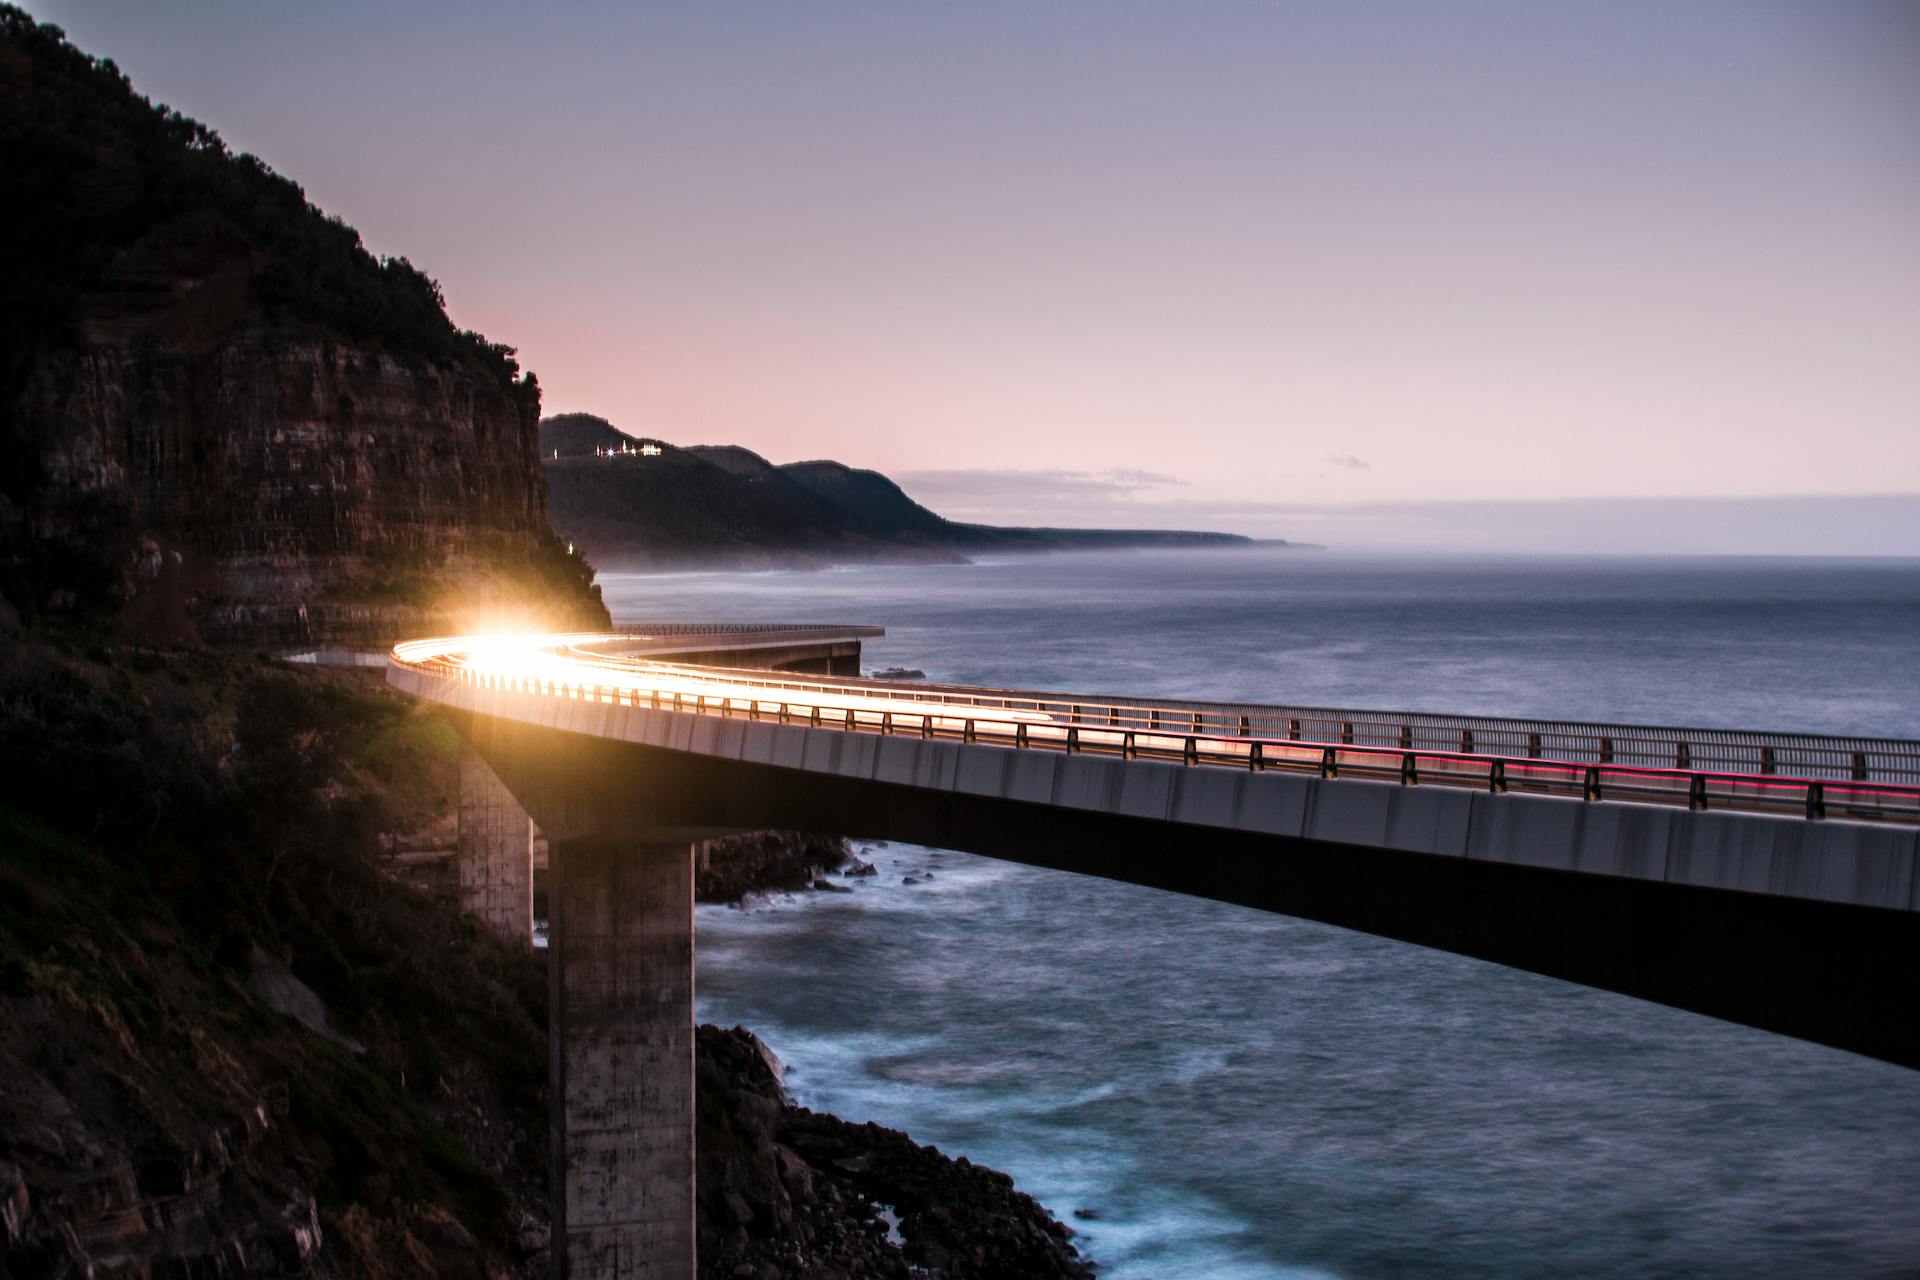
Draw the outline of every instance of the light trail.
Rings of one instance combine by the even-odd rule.
[[[672,662],[649,656],[699,652],[749,636],[765,647],[831,636],[832,628],[715,629],[683,629],[671,635],[576,633],[493,634],[410,641],[395,647],[393,662],[420,672],[509,694],[591,700],[658,711],[777,720],[830,730],[954,740],[995,746],[1178,761],[1183,764],[1316,773],[1320,776],[1544,794],[1802,816],[1920,823],[1920,787],[1815,777],[1613,763],[1607,739],[1600,761],[1523,757],[1504,752],[1319,741],[1288,735],[1257,732],[1286,714],[1237,713],[1218,704],[1121,703],[1075,695],[947,686],[902,687],[868,680]],[[1398,728],[1402,744],[1411,740],[1411,727]],[[1820,740],[1779,737],[1790,745]]]

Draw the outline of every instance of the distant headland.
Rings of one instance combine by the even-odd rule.
[[[886,475],[828,460],[775,464],[739,446],[677,446],[656,438],[631,435],[594,414],[574,413],[548,417],[539,422],[540,452],[548,483],[548,510],[554,529],[600,569],[619,571],[804,568],[844,564],[965,563],[972,555],[1150,548],[1237,549],[1290,545],[1222,532],[993,526],[950,521],[916,502]]]

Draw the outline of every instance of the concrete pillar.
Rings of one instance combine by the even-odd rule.
[[[457,842],[460,900],[462,908],[477,915],[509,941],[524,947],[532,946],[533,820],[475,749],[463,744],[459,766],[459,792]]]
[[[553,1190],[554,1280],[691,1280],[695,1273],[694,1171],[693,852],[691,842],[617,838],[552,841],[549,854],[550,1039]]]

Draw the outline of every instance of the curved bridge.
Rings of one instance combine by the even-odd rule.
[[[1920,742],[1171,701],[890,683],[853,677],[866,627],[641,627],[606,635],[456,638],[403,643],[389,660],[390,683],[448,708],[476,751],[463,771],[462,882],[469,905],[517,939],[528,937],[531,822],[550,837],[556,1272],[577,1277],[692,1274],[692,845],[726,831],[779,827],[919,842],[1119,879],[1332,923],[1620,992],[1920,1067]]]

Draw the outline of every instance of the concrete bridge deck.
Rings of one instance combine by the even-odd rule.
[[[1649,730],[1634,741],[1698,749],[1685,768],[1623,761],[1623,728],[1582,758],[1554,759],[1523,735],[1513,754],[1495,754],[1497,721],[1424,716],[1450,747],[1424,745],[1411,721],[1356,716],[1318,742],[1291,709],[914,686],[743,668],[765,659],[857,671],[857,633],[847,629],[676,634],[643,627],[637,635],[423,641],[396,649],[389,681],[450,710],[498,782],[476,846],[500,865],[523,864],[528,811],[553,841],[556,1259],[563,1275],[686,1275],[691,1265],[691,1197],[669,1189],[691,1178],[691,841],[728,830],[785,827],[922,842],[1220,898],[1454,951],[1919,1066],[1920,788],[1893,780],[1920,752],[1914,743],[1729,734],[1750,769],[1709,769],[1706,731]],[[518,887],[506,927],[525,934]],[[696,654],[739,664],[728,668],[670,660]],[[1558,727],[1527,728],[1544,751]]]

